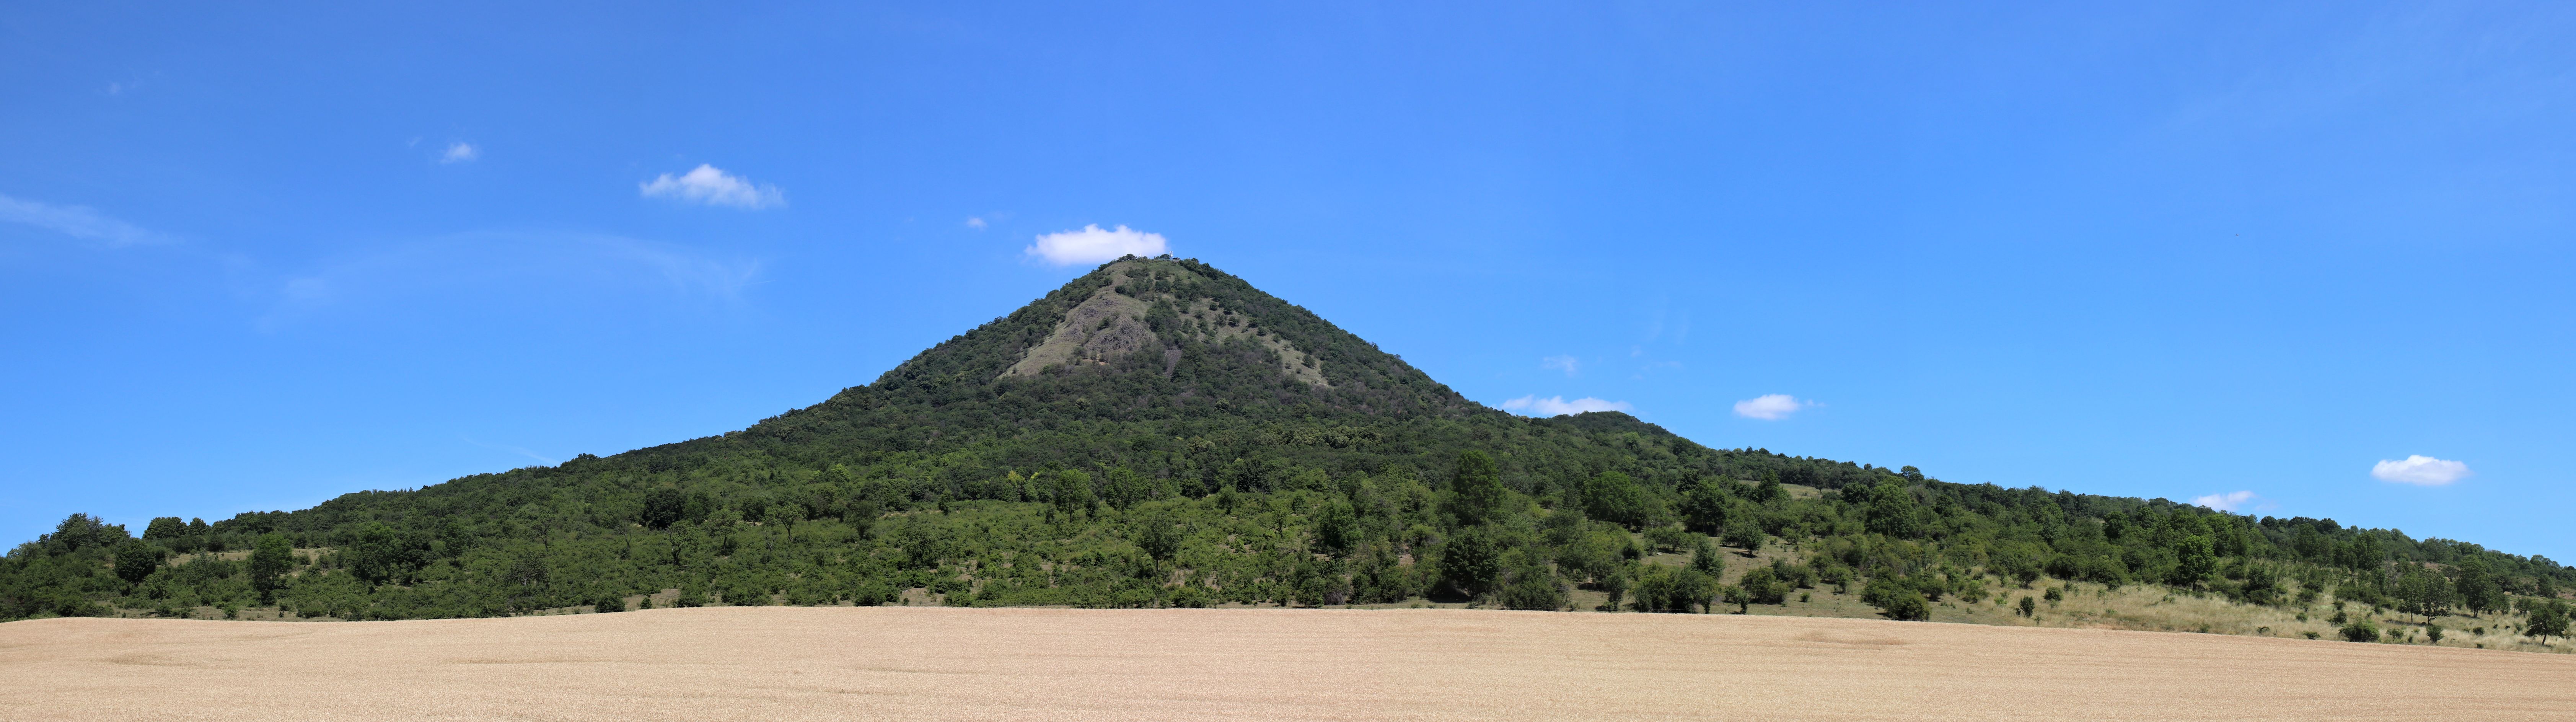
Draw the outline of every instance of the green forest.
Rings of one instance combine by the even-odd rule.
[[[1365,340],[1196,260],[1123,258],[825,401],[719,436],[460,479],[417,489],[353,492],[305,510],[154,519],[140,533],[79,513],[0,560],[0,619],[95,615],[240,616],[247,610],[353,621],[623,610],[644,594],[678,606],[932,603],[963,606],[1191,607],[1458,604],[1525,610],[1739,613],[1805,594],[1851,595],[1889,619],[1927,619],[1935,605],[2000,601],[2073,584],[2139,587],[2323,615],[2329,601],[2347,639],[2382,638],[2378,624],[2414,615],[2438,641],[2437,615],[2467,613],[2542,640],[2565,635],[2574,570],[2543,558],[2318,519],[2241,516],[2165,501],[1943,482],[1915,470],[1701,445],[1619,412],[1528,419],[1477,405]]]

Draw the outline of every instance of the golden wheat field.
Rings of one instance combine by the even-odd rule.
[[[14,720],[361,720],[1200,719],[1794,719],[1969,720],[2192,719],[2566,720],[2576,715],[2576,656],[2214,635],[1730,615],[1569,614],[1463,610],[1135,610],[732,607],[498,619],[331,623],[54,618],[0,625],[0,707]]]

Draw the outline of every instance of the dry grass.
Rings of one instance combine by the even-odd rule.
[[[1765,616],[1524,613],[1456,610],[1147,610],[882,608],[673,608],[624,614],[329,624],[59,618],[0,625],[0,708],[17,720],[238,719],[1165,719],[1708,719],[2563,719],[2576,702],[2576,657],[2290,639]]]

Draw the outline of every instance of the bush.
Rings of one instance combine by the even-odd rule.
[[[1905,621],[1921,621],[1929,618],[1929,602],[1924,596],[1909,585],[1885,578],[1874,579],[1864,588],[1862,601],[1880,609],[1882,614],[1890,619]]]
[[[627,611],[623,595],[614,593],[601,595],[593,604],[596,613],[614,613]]]
[[[2338,632],[2346,641],[2355,642],[2375,642],[2381,639],[2381,632],[2377,626],[2367,619],[2354,621],[2340,628]]]
[[[1517,610],[1556,611],[1562,609],[1567,602],[1564,587],[1544,568],[1529,568],[1515,575],[1515,579],[1501,591],[1498,601],[1503,608]]]
[[[1694,541],[1702,537],[1679,528],[1667,527],[1653,527],[1645,530],[1643,536],[1659,552],[1678,552],[1692,549]]]
[[[1649,566],[1642,571],[1634,589],[1635,600],[1634,605],[1638,611],[1684,613],[1705,610],[1716,588],[1716,580],[1689,569],[1673,569],[1657,566]]]
[[[1743,590],[1745,600],[1751,603],[1766,604],[1784,604],[1787,595],[1792,588],[1790,583],[1780,579],[1772,569],[1767,567],[1757,567],[1747,572],[1738,584]]]

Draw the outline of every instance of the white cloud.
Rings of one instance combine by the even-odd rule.
[[[787,205],[781,189],[773,185],[755,185],[743,177],[729,174],[708,164],[704,164],[678,177],[666,173],[639,186],[640,194],[646,197],[669,198],[708,205],[727,206],[750,210]]]
[[[84,206],[57,206],[0,195],[0,221],[20,223],[48,229],[77,238],[100,241],[111,247],[167,242],[170,238],[104,215]]]
[[[1048,262],[1059,266],[1110,261],[1126,255],[1153,256],[1168,253],[1167,240],[1159,234],[1137,231],[1120,224],[1113,230],[1103,230],[1093,224],[1080,229],[1037,236],[1035,244],[1026,249],[1025,253],[1042,258]]]
[[[2215,510],[2231,512],[2238,510],[2257,496],[2252,492],[2241,490],[2233,492],[2196,497],[2192,500],[2193,504]]]
[[[1803,401],[1786,394],[1769,394],[1752,399],[1736,402],[1733,406],[1734,413],[1741,417],[1765,420],[1777,420],[1785,418],[1805,407],[1814,405],[1813,401]]]
[[[471,161],[479,158],[479,150],[474,146],[462,141],[450,144],[442,154],[439,162],[443,164]]]
[[[1569,355],[1559,355],[1542,358],[1542,369],[1562,369],[1568,377],[1576,376],[1579,369],[1579,360]]]
[[[2428,486],[2438,486],[2447,485],[2472,475],[2466,463],[2419,455],[2411,455],[2403,461],[2383,460],[2376,463],[2371,472],[2372,476],[2383,481]]]
[[[1568,401],[1560,396],[1541,398],[1532,395],[1506,401],[1501,404],[1503,409],[1540,417],[1544,417],[1602,411],[1619,411],[1624,412],[1632,410],[1632,405],[1623,401],[1610,401],[1589,397]]]
[[[971,217],[965,220],[964,225],[970,229],[981,230],[988,228],[988,223],[983,219],[979,217]]]

